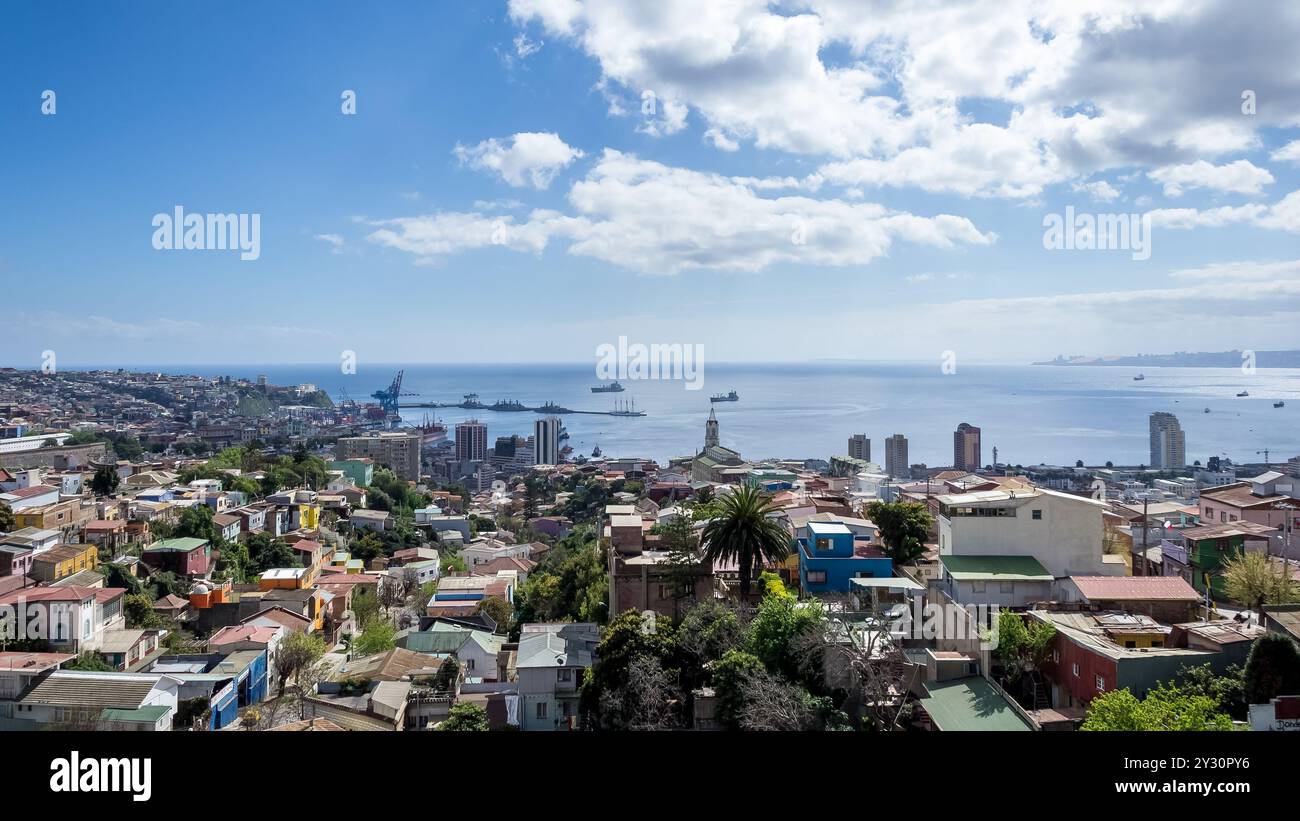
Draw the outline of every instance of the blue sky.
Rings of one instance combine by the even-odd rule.
[[[0,274],[8,290],[6,364],[35,367],[48,348],[66,364],[332,362],[346,349],[369,361],[581,361],[622,334],[635,341],[703,344],[714,361],[844,358],[929,360],[950,349],[968,361],[1023,362],[1056,354],[1295,347],[1300,312],[1300,130],[1300,71],[1285,44],[1300,36],[1300,12],[1266,3],[1253,18],[1231,3],[1112,5],[1085,14],[1066,4],[1014,2],[919,13],[882,2],[868,16],[837,0],[802,3],[717,2],[704,14],[687,5],[521,0],[509,3],[126,4],[6,6],[0,40]],[[260,214],[261,256],[251,261],[227,251],[154,249],[152,218],[179,205],[188,211]],[[1069,207],[1081,212],[1153,214],[1150,259],[1137,261],[1128,250],[1045,250],[1043,217]],[[356,115],[340,112],[343,90],[356,91]],[[43,90],[56,92],[56,113],[41,114]],[[1257,95],[1255,114],[1241,113],[1243,89]]]

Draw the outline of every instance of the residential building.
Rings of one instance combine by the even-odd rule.
[[[14,720],[26,722],[30,730],[63,727],[90,730],[170,731],[178,707],[180,682],[164,674],[92,672],[57,670],[38,680],[14,705]]]
[[[58,581],[86,570],[95,570],[98,565],[98,550],[94,544],[60,544],[33,557],[28,574],[37,580],[49,583]]]
[[[1175,415],[1167,412],[1153,412],[1149,418],[1150,458],[1150,468],[1164,470],[1181,469],[1186,466],[1185,443],[1185,435]]]
[[[863,433],[851,435],[848,440],[848,447],[847,454],[852,458],[859,459],[865,461],[871,461],[871,440]]]
[[[794,539],[799,556],[799,570],[800,590],[809,595],[850,592],[850,579],[886,577],[893,576],[893,564],[869,538],[857,537],[845,524],[838,522],[809,521],[806,526],[807,537]]]
[[[958,604],[983,604],[1014,608],[1024,608],[1038,602],[1050,601],[1055,578],[1038,560],[1028,555],[940,555],[941,571],[940,584],[945,593]]]
[[[485,461],[488,457],[487,434],[487,425],[475,419],[455,424],[455,441],[456,457],[458,461],[463,462],[471,461],[478,462]]]
[[[580,687],[585,671],[594,663],[594,652],[600,637],[599,626],[592,623],[547,623],[522,625],[516,667],[520,700],[519,709],[520,725],[522,730],[547,731],[576,728]]]
[[[357,487],[369,487],[373,480],[374,460],[366,457],[361,458],[341,459],[332,460],[329,464],[329,469],[341,471],[347,477],[351,479]]]
[[[377,464],[389,467],[398,477],[409,480],[418,480],[420,475],[420,459],[422,440],[420,432],[392,431],[379,431],[360,436],[338,438],[336,445],[337,462],[367,457]]]
[[[1055,579],[1073,575],[1127,575],[1127,567],[1122,556],[1109,556],[1103,552],[1103,513],[1107,503],[1046,489],[1020,487],[1016,489],[991,490],[937,496],[939,554],[970,556],[1026,556],[1036,558]]]
[[[965,422],[961,422],[954,433],[954,454],[953,465],[956,470],[977,471],[981,466],[981,429]]]
[[[554,465],[559,463],[560,438],[561,419],[555,416],[549,416],[534,422],[534,464]]]
[[[894,434],[885,440],[885,472],[892,478],[905,480],[910,478],[908,455],[908,439],[901,434]]]
[[[126,590],[121,588],[94,588],[65,585],[16,589],[0,596],[0,608],[12,608],[16,632],[25,633],[27,638],[44,640],[53,650],[75,653],[98,650],[104,642],[106,634],[122,629],[125,624],[122,606]]]
[[[206,539],[187,537],[157,541],[143,550],[142,559],[150,567],[189,577],[206,577],[211,569],[211,545]]]

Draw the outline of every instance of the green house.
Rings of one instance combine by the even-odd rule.
[[[1180,532],[1187,546],[1188,565],[1191,576],[1190,582],[1197,591],[1204,594],[1208,586],[1211,596],[1217,600],[1227,599],[1226,582],[1221,570],[1228,562],[1244,553],[1247,539],[1266,540],[1269,533],[1275,532],[1276,528],[1245,521],[1191,528]]]

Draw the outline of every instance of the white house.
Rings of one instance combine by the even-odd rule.
[[[1105,502],[1040,488],[984,491],[935,497],[939,507],[939,548],[941,556],[1028,556],[1034,558],[1054,577],[1059,579],[1073,575],[1127,575],[1127,567],[1121,556],[1105,556],[1103,549],[1103,512],[1107,506]]]

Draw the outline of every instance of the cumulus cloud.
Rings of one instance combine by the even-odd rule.
[[[1259,148],[1258,128],[1300,125],[1300,69],[1290,55],[1300,34],[1300,6],[1269,3],[1266,24],[1232,0],[1154,0],[1136,7],[1125,0],[1007,0],[993,4],[880,1],[864,14],[860,0],[805,0],[795,5],[743,0],[702,4],[681,0],[663,0],[648,6],[639,0],[510,0],[509,15],[521,29],[533,26],[583,52],[597,62],[612,114],[634,117],[647,91],[658,102],[654,119],[637,127],[651,134],[673,133],[691,110],[701,118],[706,140],[725,152],[746,144],[825,159],[827,180],[848,186],[894,186],[986,196],[1032,198],[1053,183],[1076,181],[1107,169],[1177,167]],[[1238,111],[1240,93],[1248,88],[1270,103],[1248,118]],[[962,105],[968,100],[990,100],[1000,116],[979,118]],[[1225,191],[1253,184],[1234,180]]]
[[[539,190],[546,189],[562,169],[584,155],[582,151],[567,145],[556,133],[522,132],[505,139],[490,138],[472,146],[457,145],[453,152],[462,164],[498,176],[509,185],[516,187],[530,186]]]
[[[1153,226],[1173,229],[1186,230],[1201,228],[1217,228],[1240,224],[1244,224],[1266,229],[1300,233],[1300,189],[1289,194],[1273,205],[1254,203],[1238,206],[1227,206],[1205,209],[1190,208],[1156,209],[1149,212]]]
[[[375,229],[367,236],[370,242],[410,253],[427,262],[446,255],[493,245],[539,254],[553,240],[566,240],[568,253],[593,258],[639,272],[668,274],[697,269],[755,271],[780,263],[837,266],[864,265],[888,253],[896,241],[943,248],[992,244],[997,235],[979,230],[968,218],[946,214],[927,217],[888,209],[880,204],[815,198],[802,195],[762,196],[770,181],[731,177],[670,166],[607,149],[586,177],[574,183],[567,196],[570,214],[538,210],[523,220],[480,213],[447,213],[366,222]],[[783,182],[800,188],[812,183],[791,179]]]
[[[1270,159],[1281,162],[1291,162],[1300,163],[1300,140],[1293,140],[1270,154]]]
[[[1245,159],[1218,166],[1200,159],[1194,163],[1165,166],[1147,173],[1149,178],[1163,185],[1163,191],[1166,196],[1179,197],[1188,188],[1205,188],[1223,192],[1246,194],[1262,194],[1262,186],[1274,182],[1273,176],[1265,169],[1259,168]]]

